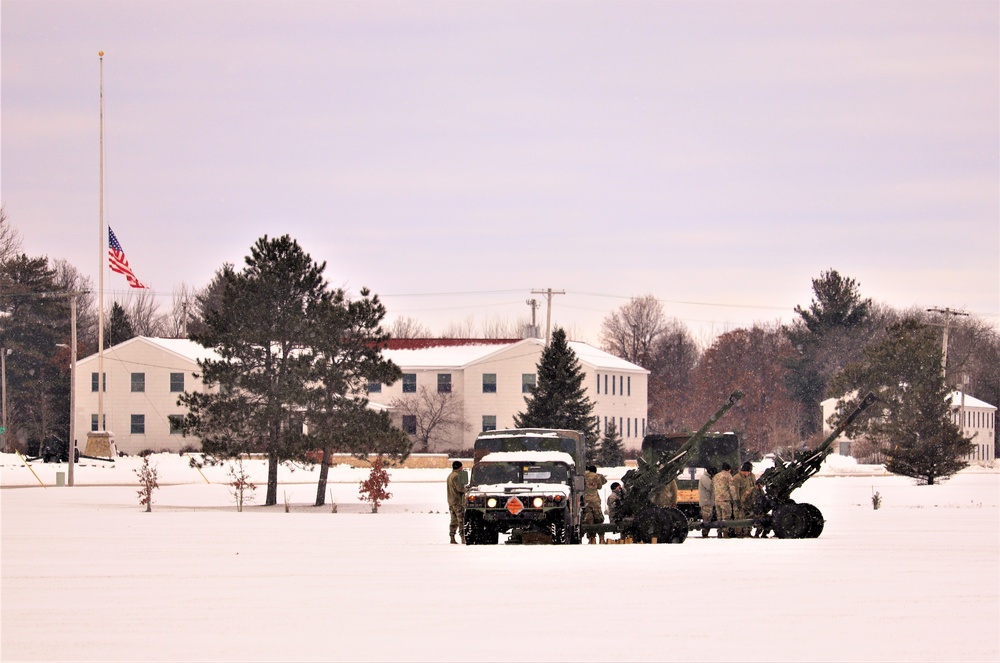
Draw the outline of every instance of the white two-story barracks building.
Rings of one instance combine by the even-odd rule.
[[[952,391],[949,395],[953,421],[960,427],[963,434],[971,438],[972,448],[965,460],[991,462],[996,458],[994,444],[997,407],[959,391]],[[821,402],[824,435],[828,435],[833,429],[829,421],[835,412],[839,399],[831,398]],[[850,455],[850,440],[843,434],[834,442],[834,450],[843,455]]]
[[[537,368],[545,345],[542,339],[528,338],[500,340],[474,339],[392,339],[383,354],[403,370],[403,379],[391,385],[372,385],[368,395],[371,402],[389,405],[393,399],[415,394],[424,387],[433,392],[449,392],[458,396],[468,430],[428,451],[468,449],[481,431],[514,427],[513,416],[526,410],[525,397],[537,380]],[[613,418],[626,448],[638,449],[646,429],[648,382],[648,370],[581,342],[569,342],[585,374],[584,385],[587,396],[593,403],[601,435]],[[404,431],[413,432],[415,424],[396,412],[392,417]]]
[[[537,367],[545,344],[541,339],[516,340],[448,339],[393,339],[383,354],[403,369],[403,379],[392,385],[369,385],[370,402],[387,406],[394,398],[416,394],[419,387],[456,394],[467,426],[465,431],[438,445],[443,449],[467,449],[482,430],[512,427],[514,415],[524,411],[528,387],[537,383]],[[183,391],[204,391],[204,385],[196,376],[198,359],[218,357],[214,352],[190,340],[135,337],[104,351],[104,430],[110,431],[119,451],[132,455],[144,451],[178,451],[185,447],[201,448],[198,438],[181,436],[180,424],[187,410],[176,402]],[[586,375],[584,385],[602,434],[613,418],[626,448],[638,449],[646,429],[648,371],[584,343],[569,342]],[[84,453],[88,431],[98,431],[98,355],[93,355],[78,361],[75,391],[75,429],[79,449]],[[413,430],[401,413],[390,411],[396,424],[405,430]]]

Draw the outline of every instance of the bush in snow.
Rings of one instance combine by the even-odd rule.
[[[133,470],[139,478],[140,488],[138,492],[140,505],[144,505],[147,513],[151,511],[152,499],[153,491],[158,488],[157,471],[155,467],[150,467],[148,455],[143,458],[143,465],[138,469]]]
[[[228,471],[228,476],[232,479],[229,484],[233,496],[236,502],[238,512],[242,512],[243,506],[245,501],[253,501],[253,494],[257,486],[249,480],[249,475],[246,471],[242,462],[242,458],[238,458],[235,466],[230,464]]]
[[[391,493],[387,492],[386,488],[390,480],[388,473],[385,469],[381,456],[377,456],[372,462],[372,468],[368,478],[360,483],[359,492],[359,499],[363,501],[370,501],[372,504],[372,513],[377,513],[380,503],[391,498]]]

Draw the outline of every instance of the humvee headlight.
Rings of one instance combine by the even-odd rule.
[[[486,504],[488,508],[493,508],[497,507],[498,503],[498,502],[497,498],[493,497],[491,497],[487,499]]]
[[[544,502],[544,498],[540,497],[534,497],[532,500],[532,506],[535,508],[540,508],[543,506]]]

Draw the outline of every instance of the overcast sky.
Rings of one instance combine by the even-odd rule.
[[[103,49],[106,140],[105,220],[114,229],[139,279],[151,284],[166,308],[179,284],[202,288],[226,260],[240,265],[257,237],[289,234],[326,267],[329,282],[356,292],[365,285],[384,298],[392,317],[412,316],[439,333],[451,321],[526,317],[532,289],[566,290],[554,298],[554,319],[578,339],[597,343],[602,318],[634,296],[652,294],[698,335],[794,317],[793,307],[811,302],[811,280],[830,267],[860,282],[862,295],[892,305],[964,309],[997,325],[1000,318],[1000,11],[995,0],[980,2],[391,2],[2,0],[2,197],[8,216],[22,236],[25,253],[67,259],[97,283],[99,256],[99,57]],[[106,295],[121,297],[128,289],[123,276],[108,274]]]

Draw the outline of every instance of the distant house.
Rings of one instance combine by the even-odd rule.
[[[537,368],[545,342],[536,338],[521,339],[392,339],[382,354],[403,369],[403,379],[390,386],[370,384],[368,396],[372,402],[388,404],[394,399],[417,393],[422,386],[433,392],[449,392],[458,395],[468,430],[445,443],[439,444],[440,450],[470,448],[476,436],[482,431],[513,427],[514,416],[525,411],[525,398],[537,379]],[[594,411],[601,435],[613,419],[626,448],[638,449],[646,430],[648,378],[648,370],[584,343],[569,342],[585,374],[584,386],[588,397],[595,404]],[[400,412],[393,415],[397,425],[413,434],[415,422],[404,420]]]
[[[982,461],[989,462],[995,460],[995,428],[997,407],[958,391],[951,391],[950,396],[953,421],[960,426],[965,435],[972,438],[973,449],[965,459],[969,461]],[[824,435],[828,435],[833,428],[828,421],[835,412],[839,399],[831,398],[821,402],[823,417]],[[841,435],[834,443],[835,452],[845,455],[851,455],[851,442],[845,435]]]
[[[190,340],[136,337],[104,350],[104,430],[111,432],[119,452],[135,454],[144,450],[161,451],[179,451],[184,447],[200,448],[200,439],[181,436],[180,423],[188,410],[176,403],[183,391],[200,391],[204,389],[201,380],[195,377],[198,359],[217,357],[216,353]],[[78,361],[75,392],[75,431],[81,453],[85,450],[87,432],[102,429],[98,423],[98,355],[94,354]]]

